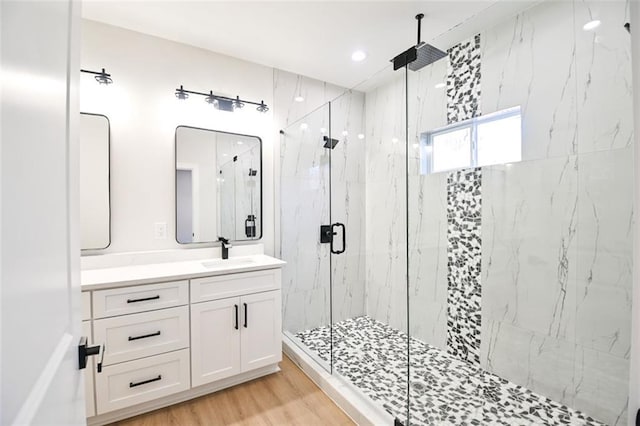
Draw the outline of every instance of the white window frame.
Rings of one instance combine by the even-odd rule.
[[[477,142],[477,129],[479,125],[489,122],[501,120],[517,116],[522,118],[520,105],[489,114],[473,118],[459,122],[427,132],[422,133],[420,139],[420,166],[422,175],[448,171],[457,169],[438,170],[434,172],[433,143],[434,137],[467,128],[470,129],[470,137],[469,168],[478,166],[477,153],[478,155]]]

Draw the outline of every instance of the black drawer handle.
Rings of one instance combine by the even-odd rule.
[[[244,328],[247,328],[248,324],[248,308],[247,303],[243,303],[244,307]]]
[[[163,378],[161,377],[163,376],[159,375],[157,377],[143,381],[135,383],[134,382],[130,382],[129,387],[131,388],[142,385],[157,381],[159,381]]]
[[[131,336],[128,337],[128,340],[131,341],[147,338],[161,335],[161,331],[157,331],[157,332],[149,334],[138,336],[133,337]]]
[[[127,299],[127,303],[132,303],[141,302],[145,301],[156,300],[160,299],[160,295],[150,297],[137,299]]]
[[[235,311],[235,329],[238,330],[239,326],[239,318],[238,305],[236,304],[234,305]]]

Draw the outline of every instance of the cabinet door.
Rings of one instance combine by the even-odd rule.
[[[192,329],[191,340],[192,386],[194,387],[208,383],[240,373],[240,298],[232,298],[200,303],[191,305],[191,325]]]
[[[280,290],[254,294],[241,297],[242,309],[241,324],[242,328],[241,339],[242,365],[242,372],[251,370],[268,365],[280,362],[282,358],[281,335],[281,293]]]
[[[85,392],[86,414],[87,417],[91,417],[96,415],[95,409],[94,388],[94,370],[95,366],[94,361],[94,357],[89,357],[86,368],[83,370],[85,379]],[[93,338],[91,330],[91,321],[82,321],[83,335],[87,337],[89,344],[93,344]]]

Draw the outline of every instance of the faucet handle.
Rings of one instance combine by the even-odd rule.
[[[232,247],[232,246],[229,241],[230,240],[223,237],[218,237],[218,241],[222,243],[225,247],[225,248],[229,248]]]

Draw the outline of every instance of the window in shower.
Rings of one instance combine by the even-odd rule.
[[[462,168],[501,164],[521,161],[521,149],[522,139],[520,107],[515,107],[472,119],[429,132],[423,133],[421,139],[421,174],[427,174]]]

